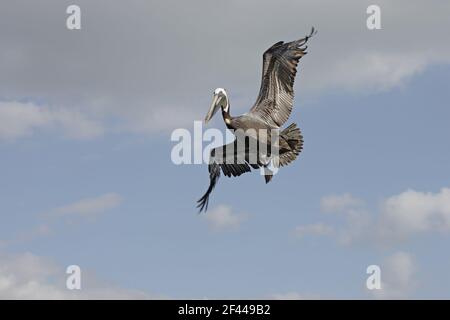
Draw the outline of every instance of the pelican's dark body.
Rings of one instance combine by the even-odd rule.
[[[271,125],[256,117],[252,114],[246,114],[235,117],[229,117],[230,121],[230,124],[227,124],[227,128],[231,130],[240,130],[248,132],[254,130],[256,137],[252,137],[259,141],[260,139],[259,131],[267,132],[267,135],[265,137],[267,146],[271,146],[272,137],[271,133],[274,131],[279,131],[278,127]],[[288,143],[288,138],[281,134],[278,141],[280,153],[289,151],[290,147]]]
[[[268,49],[263,56],[263,65],[261,87],[257,100],[248,113],[234,117],[229,114],[230,107],[228,97],[224,89],[219,88],[214,91],[214,98],[210,109],[205,119],[207,123],[220,107],[226,127],[235,133],[236,139],[231,143],[211,150],[210,161],[208,167],[210,175],[210,185],[203,197],[198,202],[199,211],[207,210],[210,195],[218,180],[221,171],[227,176],[238,176],[253,169],[263,168],[266,184],[272,179],[272,173],[268,168],[270,163],[275,167],[285,166],[295,160],[303,146],[303,138],[299,129],[294,123],[284,129],[280,128],[287,120],[292,110],[294,94],[293,88],[298,62],[306,53],[306,42],[315,32],[313,27],[311,34],[302,39],[288,43],[278,42]],[[250,140],[272,147],[271,152],[263,152],[261,148],[249,148]],[[235,132],[244,132],[239,135]]]

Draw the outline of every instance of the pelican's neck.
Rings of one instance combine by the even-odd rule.
[[[231,117],[229,112],[230,104],[229,106],[229,101],[227,96],[225,96],[225,104],[226,105],[222,106],[222,115],[224,120],[227,126],[231,124]]]

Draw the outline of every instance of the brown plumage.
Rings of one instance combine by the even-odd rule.
[[[263,68],[260,92],[256,101],[250,112],[259,116],[269,124],[280,127],[286,122],[290,115],[293,105],[294,92],[293,88],[299,60],[306,54],[306,42],[317,32],[312,28],[311,33],[304,38],[296,41],[285,43],[281,41],[276,43],[265,52],[263,56]]]
[[[214,91],[214,100],[204,122],[208,122],[221,107],[224,120],[228,129],[234,130],[236,138],[232,143],[211,150],[209,167],[210,179],[209,188],[198,202],[199,211],[208,210],[209,196],[216,185],[222,171],[224,175],[236,177],[253,169],[263,168],[266,183],[270,182],[273,176],[268,164],[271,164],[277,168],[285,166],[295,160],[303,148],[303,136],[294,122],[283,130],[280,128],[288,119],[292,111],[294,95],[294,83],[299,59],[306,54],[306,42],[317,32],[312,28],[311,33],[303,39],[286,43],[282,42],[277,42],[264,53],[261,84],[259,94],[255,103],[248,113],[233,118],[229,112],[229,102],[228,97],[224,89],[219,88]],[[278,153],[274,155],[266,152],[258,143],[263,143],[269,151],[271,146],[275,148]],[[260,129],[267,134],[262,135]]]

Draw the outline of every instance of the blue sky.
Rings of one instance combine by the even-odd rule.
[[[382,1],[383,30],[365,31],[365,6],[349,1],[326,21],[343,21],[347,14],[349,23],[333,31],[333,23],[322,20],[321,9],[308,2],[293,5],[312,13],[301,26],[285,20],[270,33],[249,26],[239,35],[217,16],[216,32],[202,45],[196,35],[175,28],[171,31],[162,17],[147,21],[146,14],[167,13],[167,6],[154,2],[144,6],[134,1],[129,12],[116,3],[101,17],[102,6],[79,2],[87,23],[77,35],[52,28],[65,19],[64,6],[48,0],[46,15],[60,15],[43,26],[37,13],[38,34],[45,45],[44,33],[73,43],[72,49],[47,49],[56,61],[43,58],[42,66],[35,66],[34,56],[46,55],[38,42],[26,43],[30,26],[25,24],[15,37],[11,31],[5,44],[18,60],[16,73],[3,57],[0,99],[0,141],[1,167],[0,280],[0,298],[63,297],[280,298],[448,298],[450,256],[445,249],[450,229],[450,196],[448,178],[450,166],[449,130],[450,69],[446,55],[450,49],[428,38],[429,50],[413,52],[415,40],[404,29],[412,13]],[[311,40],[309,54],[300,61],[293,114],[287,123],[296,122],[303,131],[305,148],[295,163],[281,170],[267,186],[257,171],[234,179],[222,177],[211,198],[210,210],[199,216],[194,204],[208,186],[207,165],[173,165],[169,155],[175,143],[170,141],[171,129],[182,127],[189,129],[206,114],[214,87],[228,88],[233,115],[245,112],[257,96],[262,51],[275,42],[305,35],[316,17],[319,34]],[[152,44],[165,42],[170,48],[169,36],[192,40],[181,65]],[[75,263],[83,269],[83,290],[69,293],[63,285],[65,267]],[[383,289],[375,293],[365,288],[367,265],[381,265]],[[114,34],[125,46],[117,45],[114,38],[97,40],[105,31],[105,23],[121,13],[124,30]],[[202,14],[210,8],[206,4],[191,14],[198,18],[191,30],[204,30],[209,25]],[[209,55],[202,61],[203,47],[212,48],[218,43],[226,49],[215,59]],[[342,45],[335,36],[353,30],[361,45],[346,39]],[[74,67],[73,77],[58,78],[58,66],[69,72],[66,61]],[[219,8],[232,13],[240,6],[233,2]],[[236,24],[244,23],[248,8],[236,16]],[[219,116],[209,126],[226,130]],[[133,39],[126,36],[138,30],[149,30]],[[266,4],[261,7],[281,11],[280,7]],[[7,9],[16,14],[21,11],[12,4]],[[174,14],[192,9],[177,7]],[[324,53],[336,46],[336,55]],[[177,75],[171,85],[168,73]],[[109,52],[104,61],[96,59]]]

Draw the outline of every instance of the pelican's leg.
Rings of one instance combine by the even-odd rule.
[[[265,178],[265,182],[267,183],[271,180],[273,176],[273,172],[270,167],[271,162],[271,158],[264,154],[261,154],[259,157],[261,165],[260,170],[260,174],[264,176]]]

